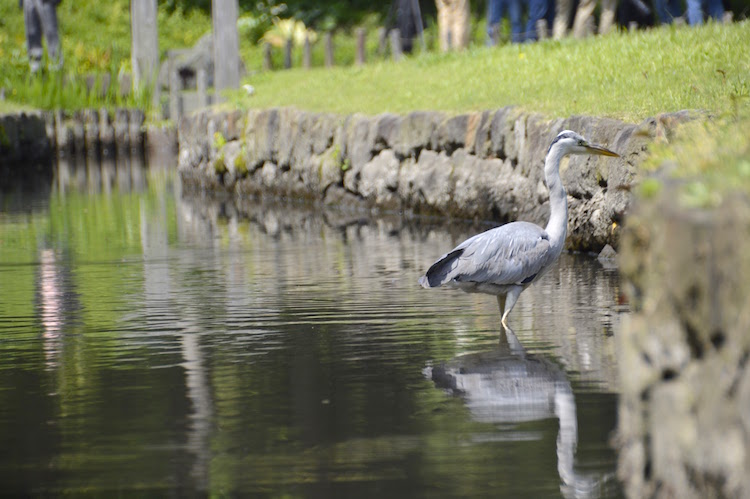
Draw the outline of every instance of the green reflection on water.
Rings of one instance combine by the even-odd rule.
[[[258,224],[220,218],[203,221],[200,211],[181,213],[173,176],[158,171],[144,174],[140,183],[56,187],[49,199],[29,211],[0,214],[0,446],[0,479],[11,493],[33,491],[97,495],[124,492],[203,491],[210,494],[255,493],[277,496],[396,496],[400,497],[555,496],[561,494],[555,449],[559,424],[555,417],[512,424],[479,423],[473,419],[463,400],[439,390],[421,371],[429,363],[452,358],[470,343],[475,349],[496,347],[496,311],[475,300],[435,307],[405,269],[429,261],[420,238],[334,228],[313,220],[289,228],[285,222]],[[613,396],[590,406],[585,416],[593,429],[613,427]],[[612,454],[606,450],[589,451],[597,465],[612,469]],[[390,263],[382,255],[404,252]],[[455,324],[467,331],[459,342]]]

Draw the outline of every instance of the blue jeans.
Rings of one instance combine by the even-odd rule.
[[[519,43],[523,41],[523,36],[522,9],[521,0],[489,0],[488,5],[487,28],[488,44],[493,45],[497,41],[493,39],[494,33],[503,17],[503,11],[507,10],[511,25],[511,39],[513,43]]]
[[[672,24],[673,19],[682,15],[682,8],[680,0],[655,0],[655,9],[660,23],[665,24]]]
[[[551,5],[549,0],[528,0],[528,20],[525,35],[525,41],[534,41],[538,39],[537,27],[536,26],[538,20],[545,19],[547,22],[548,29],[551,29],[554,21],[554,9]]]
[[[691,25],[699,25],[703,23],[703,8],[704,6],[708,16],[717,20],[721,21],[724,13],[723,5],[721,0],[687,0],[687,13],[688,23]]]

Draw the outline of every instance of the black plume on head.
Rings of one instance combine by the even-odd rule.
[[[560,132],[552,142],[549,147],[547,153],[548,153],[555,144],[562,139],[571,138],[575,139],[577,135],[575,132],[569,130],[565,130],[561,132]]]

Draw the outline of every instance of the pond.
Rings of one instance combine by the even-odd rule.
[[[222,204],[183,195],[173,167],[145,167],[137,161],[78,163],[60,162],[53,177],[34,185],[2,190],[0,213],[0,484],[8,494],[139,495],[246,495],[280,497],[621,497],[622,491],[615,477],[616,456],[609,443],[616,424],[617,380],[614,338],[628,306],[622,303],[618,274],[587,255],[563,255],[559,265],[522,295],[509,320],[514,332],[503,334],[494,297],[420,288],[416,281],[432,261],[468,235],[489,226],[383,216],[282,204]]]

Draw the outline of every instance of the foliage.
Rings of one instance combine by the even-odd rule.
[[[294,46],[303,47],[306,37],[311,44],[317,42],[317,33],[313,30],[307,28],[303,22],[292,19],[274,19],[273,23],[273,27],[266,32],[260,40],[276,47],[285,47],[287,40],[292,40]]]
[[[122,74],[130,72],[130,41],[129,2],[122,0],[107,2],[62,2],[57,10],[64,63],[63,71],[46,73],[39,78],[29,78],[23,15],[16,2],[0,2],[0,88],[5,89],[5,96],[12,104],[3,103],[2,108],[11,108],[19,104],[39,108],[77,109],[83,107],[139,106],[145,108],[150,100],[146,92],[125,97],[118,94],[116,84]],[[158,13],[160,51],[164,53],[169,49],[193,45],[210,27],[210,18],[201,11],[176,9],[170,12],[161,4]],[[87,89],[85,78],[93,76],[101,85],[105,74],[113,84],[107,91],[92,92]]]

